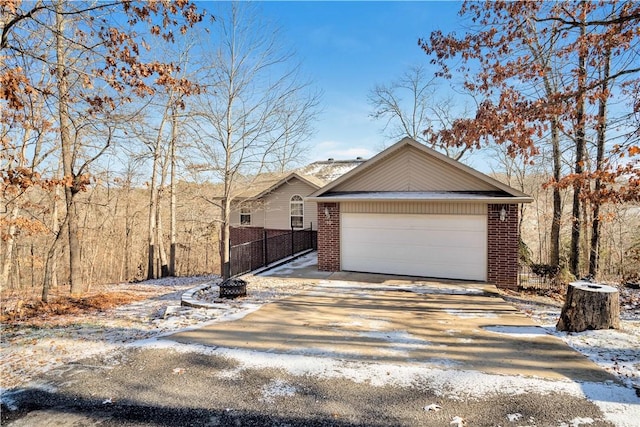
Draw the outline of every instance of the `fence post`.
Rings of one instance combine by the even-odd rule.
[[[294,247],[294,230],[292,226],[291,233],[291,254],[292,256],[295,252]]]
[[[263,240],[262,238],[263,244],[263,266],[266,266],[267,264],[268,257],[267,252],[268,245],[267,242],[267,233],[266,229],[263,228]]]

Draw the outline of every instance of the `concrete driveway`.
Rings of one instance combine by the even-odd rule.
[[[427,366],[479,371],[494,374],[533,376],[553,379],[568,378],[577,381],[606,381],[614,378],[557,338],[548,334],[500,297],[494,286],[483,283],[423,280],[414,278],[356,273],[319,273],[315,267],[308,265],[296,268],[294,264],[269,274],[272,280],[296,280],[314,278],[318,285],[311,290],[267,305],[238,321],[212,324],[202,328],[172,335],[167,338],[178,342],[280,354],[295,354],[353,360],[399,363],[419,363]]]

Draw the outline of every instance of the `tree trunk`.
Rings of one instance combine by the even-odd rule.
[[[230,278],[230,223],[229,219],[230,215],[230,204],[229,199],[222,200],[222,216],[223,220],[221,228],[220,249],[221,257],[221,274],[223,279],[225,280]]]
[[[601,202],[599,197],[600,193],[601,179],[599,175],[596,175],[593,201],[592,220],[592,232],[590,244],[589,263],[589,275],[594,278],[598,275],[599,265],[600,227],[600,208]],[[606,138],[607,124],[607,103],[608,97],[602,96],[599,101],[597,142],[596,167],[596,174],[602,171]],[[610,73],[610,56],[611,54],[610,49],[605,52],[605,62],[603,65],[603,82],[601,88],[602,95],[608,93],[608,80]]]
[[[580,32],[580,47],[578,55],[578,68],[576,105],[575,158],[575,168],[576,180],[573,186],[572,224],[570,248],[569,267],[572,274],[577,277],[580,275],[580,254],[581,222],[580,218],[581,208],[581,199],[580,195],[582,186],[580,175],[583,173],[585,149],[585,123],[586,119],[585,115],[586,73],[586,50],[583,45],[586,43],[586,25],[584,24],[587,5],[586,1],[581,1],[582,8]]]
[[[63,234],[62,229],[68,226],[68,216],[67,214],[61,228],[58,225],[58,230],[54,235],[55,237],[46,255],[41,299],[44,303],[48,302],[49,293],[54,283],[57,287],[57,280],[53,279],[56,274],[57,276],[57,260],[56,260],[58,252],[57,248]]]
[[[163,135],[163,131],[167,118],[167,112],[169,108],[169,103],[167,103],[158,130],[152,149],[153,159],[152,175],[151,179],[148,234],[148,247],[149,245],[147,279],[153,279],[157,277],[156,266],[157,238],[156,234],[160,233],[157,229],[157,216],[159,212],[159,191],[157,181],[158,169],[163,177],[164,172],[161,167],[160,163],[161,159],[161,144]]]
[[[170,243],[169,266],[169,276],[176,276],[176,236],[177,234],[176,225],[176,165],[175,150],[177,134],[177,126],[178,126],[175,106],[172,106],[172,136],[170,142]]]
[[[593,284],[588,282],[574,282],[569,285],[564,305],[558,322],[556,326],[556,330],[571,332],[579,332],[587,330],[610,329],[617,329],[620,327],[619,316],[619,294],[616,288],[609,286]]]
[[[55,191],[55,195],[53,204],[52,219],[53,217],[52,227],[52,231],[54,234],[56,242],[60,233],[60,226],[58,217],[59,213],[57,201],[60,195],[60,187],[56,185]],[[58,244],[55,244],[52,246],[53,250],[51,256],[51,264],[50,283],[50,287],[54,289],[57,288],[58,284],[57,276],[58,272],[57,270],[58,264]]]
[[[65,194],[68,238],[70,291],[72,296],[79,296],[82,292],[82,280],[80,244],[78,236],[79,227],[75,200],[75,196],[79,190],[77,180],[73,170],[73,141],[71,135],[71,123],[69,111],[69,87],[65,70],[66,60],[66,48],[64,40],[64,22],[62,6],[62,1],[57,1],[56,6],[56,70],[58,101],[58,111],[60,131],[60,137],[63,165],[63,173],[66,179],[70,180],[65,187]]]
[[[164,243],[163,226],[162,218],[161,201],[164,190],[165,183],[167,172],[167,167],[170,160],[168,157],[170,152],[167,152],[162,161],[158,194],[158,198],[156,204],[156,242],[158,247],[158,251],[160,271],[160,277],[167,277],[169,274],[169,269],[167,256]]]
[[[2,270],[0,273],[0,282],[4,288],[5,286],[11,289],[10,280],[11,271],[14,261],[14,253],[16,229],[15,220],[17,219],[19,210],[17,205],[14,205],[9,218],[10,224],[6,238],[4,242],[5,247]]]
[[[154,150],[152,171],[152,175],[150,185],[150,194],[148,226],[148,256],[147,279],[148,280],[156,278],[156,243],[156,218],[158,199],[158,191],[156,182],[156,178],[159,161],[158,147],[156,146]]]
[[[560,261],[560,233],[562,214],[562,203],[560,191],[557,185],[553,185],[553,212],[551,228],[549,264],[559,267]],[[561,180],[561,155],[559,139],[559,135],[557,119],[555,117],[551,122],[551,135],[553,155],[553,177],[556,184]]]
[[[157,228],[157,238],[158,250],[160,265],[160,277],[165,277],[169,276],[169,270],[166,252],[164,244],[163,235],[163,231],[162,218],[160,210],[160,203],[158,203],[158,211],[156,214]]]

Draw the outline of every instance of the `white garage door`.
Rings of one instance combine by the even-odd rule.
[[[471,280],[486,281],[487,259],[487,219],[485,215],[433,215],[344,213],[341,217],[341,270]]]

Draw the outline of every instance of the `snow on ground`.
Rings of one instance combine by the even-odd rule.
[[[24,385],[39,374],[57,366],[102,352],[109,352],[126,346],[168,348],[180,351],[194,351],[225,356],[236,360],[241,364],[233,370],[219,372],[219,376],[232,376],[240,370],[251,368],[278,368],[296,375],[315,375],[327,378],[345,378],[378,386],[387,384],[411,386],[424,381],[447,397],[466,399],[484,396],[494,393],[564,393],[586,397],[598,404],[610,421],[619,426],[635,426],[640,418],[640,404],[632,385],[640,386],[640,312],[637,295],[631,295],[628,306],[623,307],[621,330],[590,331],[570,334],[554,331],[562,303],[548,298],[517,294],[502,294],[505,298],[538,323],[540,327],[520,328],[494,327],[494,333],[534,336],[546,333],[557,336],[623,381],[627,387],[611,383],[579,383],[569,380],[559,381],[503,375],[492,375],[479,372],[447,368],[429,369],[408,363],[393,364],[344,360],[321,354],[287,355],[180,344],[161,339],[162,335],[201,326],[210,322],[238,319],[257,309],[263,304],[312,288],[313,281],[283,279],[265,276],[249,276],[251,291],[247,298],[222,302],[217,297],[216,291],[218,280],[216,276],[157,280],[133,284],[113,285],[119,289],[148,292],[151,298],[103,312],[65,318],[45,326],[8,328],[2,325],[0,348],[0,363],[3,373],[0,377],[0,390]],[[201,298],[216,305],[211,309],[199,309],[180,306],[180,295],[186,290],[207,283],[213,285],[208,293],[203,292]],[[382,339],[398,343],[396,350],[401,352],[422,343],[402,331],[386,332]],[[264,401],[297,392],[292,385],[275,381],[263,390]],[[419,293],[463,293],[449,284],[440,288],[431,290],[424,287],[401,287],[401,290]],[[363,335],[379,337],[379,329],[371,319],[353,318],[363,327]],[[355,288],[355,283],[322,280],[316,285],[319,292],[328,287]],[[305,266],[314,261],[311,255],[296,261],[297,267]],[[399,289],[381,285],[371,285],[362,291]],[[482,289],[470,287],[464,293],[481,293]],[[571,425],[587,424],[587,420],[575,419]],[[290,264],[279,268],[284,272],[296,267]]]
[[[105,287],[105,291],[110,290],[146,294],[149,298],[102,312],[57,316],[46,322],[41,322],[36,326],[31,325],[15,327],[0,326],[2,335],[0,342],[0,364],[2,371],[0,378],[0,389],[19,386],[51,368],[102,352],[110,352],[125,343],[154,336],[160,333],[179,329],[211,319],[216,313],[205,310],[181,310],[180,299],[183,292],[197,285],[215,280],[217,276],[193,277],[157,279],[134,284],[115,284]]]
[[[344,359],[313,353],[302,355],[261,352],[241,349],[217,348],[194,344],[190,345],[180,344],[173,341],[152,339],[132,344],[137,347],[159,349],[170,349],[181,352],[196,352],[227,357],[237,361],[240,365],[231,369],[219,371],[216,375],[222,378],[233,378],[246,369],[277,369],[296,376],[312,376],[327,379],[346,379],[360,383],[367,383],[374,387],[390,385],[402,387],[411,387],[421,384],[428,384],[429,388],[438,391],[440,396],[461,401],[477,399],[492,395],[506,394],[519,395],[532,393],[547,394],[563,393],[578,397],[585,397],[599,406],[607,420],[620,427],[635,427],[640,416],[640,405],[634,390],[614,383],[581,383],[569,380],[552,380],[510,375],[496,375],[475,371],[455,369],[427,368],[420,364],[402,363],[385,363]]]
[[[251,291],[248,297],[235,300],[219,300],[217,290],[219,276],[191,277],[158,279],[132,284],[114,284],[104,290],[145,293],[150,298],[102,312],[59,316],[41,325],[33,326],[7,327],[1,324],[0,363],[2,370],[0,377],[0,390],[24,385],[38,375],[58,366],[103,352],[109,352],[132,342],[200,326],[212,321],[234,321],[259,308],[265,303],[297,293],[312,286],[312,282],[276,280],[250,276]],[[215,308],[194,308],[181,306],[181,295],[187,290],[203,284],[211,284],[211,292],[202,295],[202,301],[215,302]]]
[[[546,333],[560,338],[570,346],[584,355],[628,385],[640,389],[640,308],[637,303],[640,296],[640,291],[632,289],[620,287],[620,298],[624,301],[621,310],[621,330],[591,330],[578,333],[557,332],[555,326],[559,318],[562,307],[562,302],[538,296],[530,295],[526,298],[503,295],[505,299],[513,304],[543,328]]]

